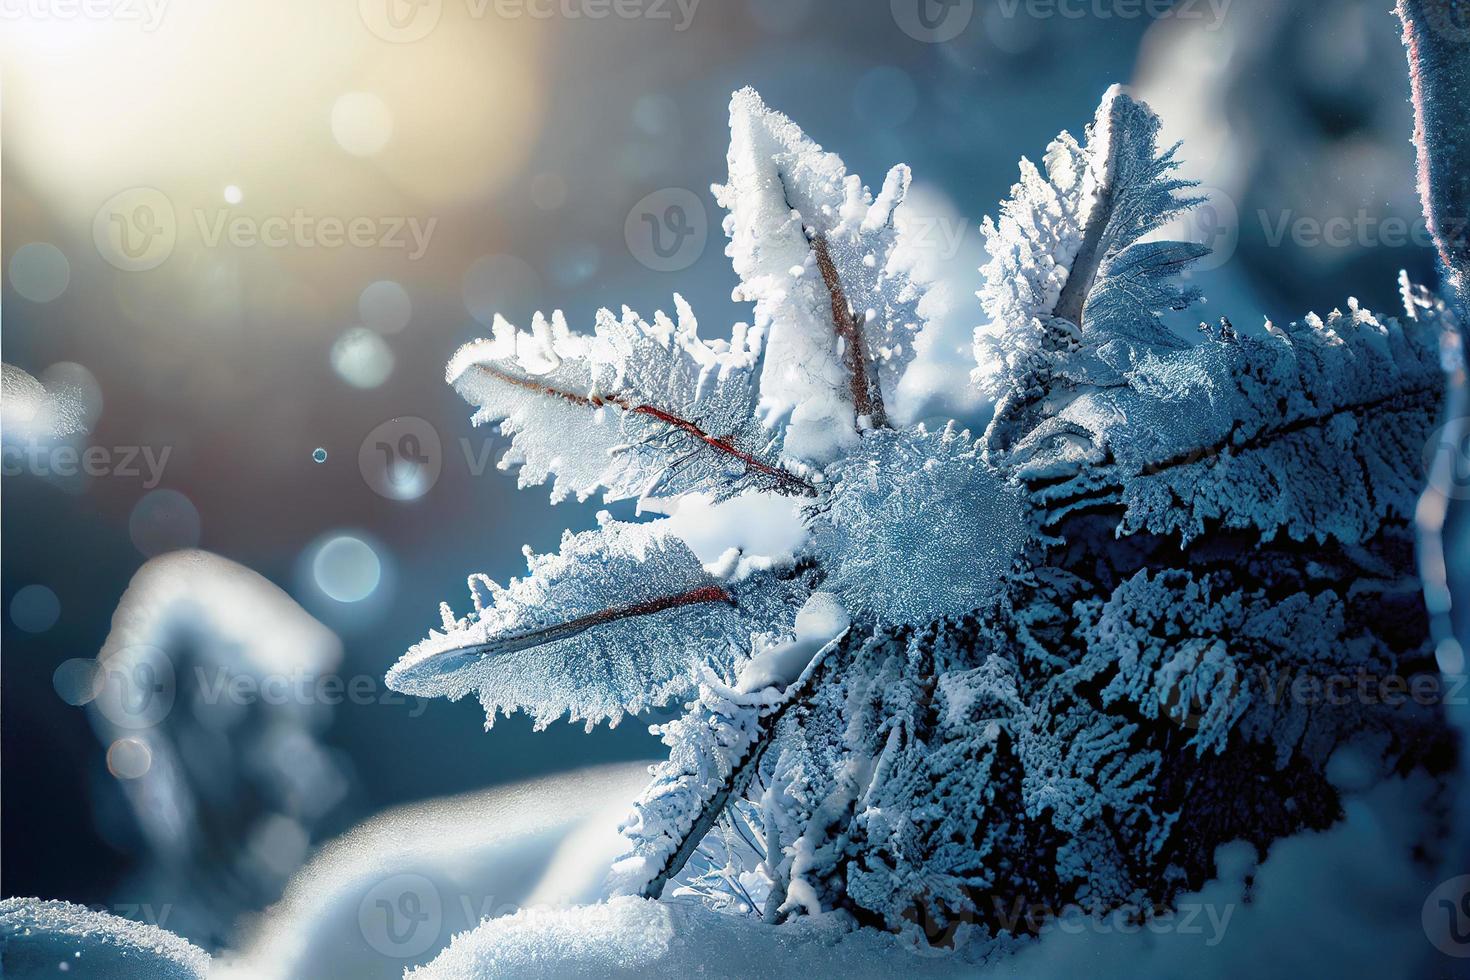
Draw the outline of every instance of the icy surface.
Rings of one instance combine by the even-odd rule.
[[[9,364],[0,365],[0,418],[0,426],[8,443],[56,440],[86,432],[89,426],[85,405],[77,394],[64,389],[52,390],[24,370]]]
[[[11,897],[0,902],[0,975],[13,980],[38,980],[43,977],[72,976],[110,980],[205,980],[210,971],[210,958],[206,953],[164,929],[65,902]]]
[[[1201,889],[1180,895],[1174,908],[1137,923],[1117,915],[1090,917],[1075,909],[1046,927],[1038,938],[994,945],[962,933],[954,950],[921,949],[885,932],[848,928],[838,916],[773,927],[746,916],[719,915],[686,903],[657,903],[630,897],[599,904],[553,910],[534,909],[489,922],[457,938],[431,963],[407,974],[414,980],[490,980],[502,977],[625,977],[944,976],[1056,978],[1079,976],[1159,980],[1187,975],[1206,977],[1333,975],[1414,976],[1416,957],[1426,943],[1420,924],[1420,903],[1436,882],[1410,842],[1423,838],[1432,818],[1423,806],[1433,791],[1423,776],[1389,782],[1349,800],[1345,822],[1331,830],[1282,840],[1262,860],[1247,842],[1228,843],[1215,854],[1216,878]]]
[[[994,598],[1029,532],[1018,486],[983,461],[968,432],[876,432],[832,470],[836,486],[813,524],[814,547],[831,573],[825,585],[851,611],[889,623],[919,622],[975,610]]]

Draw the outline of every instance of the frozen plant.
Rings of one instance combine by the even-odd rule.
[[[670,751],[623,827],[629,852],[614,868],[613,890],[651,897],[684,895],[769,922],[831,916],[935,945],[1034,931],[1064,909],[1160,908],[1212,876],[1216,847],[1241,838],[1261,846],[1303,828],[1325,828],[1341,815],[1327,760],[1354,739],[1384,768],[1443,767],[1452,750],[1438,706],[1413,699],[1325,696],[1338,678],[1411,678],[1434,669],[1413,563],[1412,519],[1424,446],[1444,387],[1438,345],[1453,318],[1429,292],[1403,281],[1404,316],[1382,317],[1356,304],[1293,324],[1240,330],[1225,320],[1188,338],[1174,324],[1199,295],[1176,280],[1205,249],[1150,235],[1194,202],[1148,107],[1111,88],[1081,142],[1063,132],[984,227],[988,249],[975,379],[997,402],[986,433],[892,425],[883,407],[937,309],[900,220],[909,171],[895,166],[876,194],[748,88],[732,98],[728,183],[717,187],[731,258],[754,317],[724,341],[701,338],[691,309],[676,296],[676,316],[600,313],[590,335],[571,331],[559,313],[465,347],[451,361],[447,378],[476,409],[475,422],[502,425],[523,486],[551,481],[554,499],[597,492],[667,516],[566,536],[558,555],[528,555],[529,574],[506,585],[471,576],[472,612],[453,613],[390,670],[389,686],[414,695],[478,696],[488,716],[525,710],[543,727],[561,716],[593,725],[683,698],[686,713],[658,730]]]

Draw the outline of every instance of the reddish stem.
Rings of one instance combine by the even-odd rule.
[[[765,462],[753,455],[738,448],[725,438],[711,435],[694,423],[657,407],[635,402],[619,394],[585,395],[552,387],[481,364],[474,367],[485,374],[498,380],[539,393],[559,398],[580,405],[594,408],[609,405],[624,411],[648,416],[690,435],[716,451],[737,459],[749,468],[809,495],[816,495],[816,489],[811,484],[783,468]]]
[[[851,393],[857,415],[868,417],[872,427],[886,426],[886,416],[881,392],[875,377],[870,376],[865,336],[848,302],[824,236],[817,233],[809,238],[824,284],[829,292],[832,320],[836,334],[844,341],[843,359],[848,372]]]
[[[471,648],[475,652],[488,655],[514,652],[575,636],[593,627],[625,619],[648,615],[685,606],[714,602],[734,602],[733,596],[721,586],[707,585],[685,592],[598,611],[563,623],[495,639]]]

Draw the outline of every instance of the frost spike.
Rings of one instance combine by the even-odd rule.
[[[789,488],[808,495],[816,495],[816,489],[810,483],[781,467],[763,461],[737,448],[726,439],[708,434],[696,424],[655,406],[638,403],[619,394],[597,395],[583,395],[546,385],[477,363],[473,369],[488,377],[538,393],[562,399],[578,405],[593,408],[612,406],[626,412],[647,416],[690,435],[716,451],[739,460],[750,469],[772,478]]]
[[[613,607],[550,626],[498,637],[490,641],[445,650],[397,672],[397,683],[411,682],[456,670],[477,660],[520,651],[545,644],[574,637],[594,627],[635,617],[650,615],[685,606],[716,602],[734,603],[734,597],[721,586],[709,585],[620,607]]]
[[[851,394],[858,418],[867,418],[870,426],[877,428],[886,427],[886,417],[881,390],[871,364],[863,331],[846,297],[839,275],[831,258],[824,234],[810,235],[811,247],[824,283],[830,295],[834,330],[843,343],[843,362],[849,374]]]

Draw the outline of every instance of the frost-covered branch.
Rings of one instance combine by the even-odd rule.
[[[1414,141],[1418,154],[1418,185],[1425,216],[1447,279],[1458,299],[1462,316],[1470,312],[1470,161],[1470,46],[1470,10],[1464,0],[1398,0],[1397,11],[1403,24],[1415,115]]]

